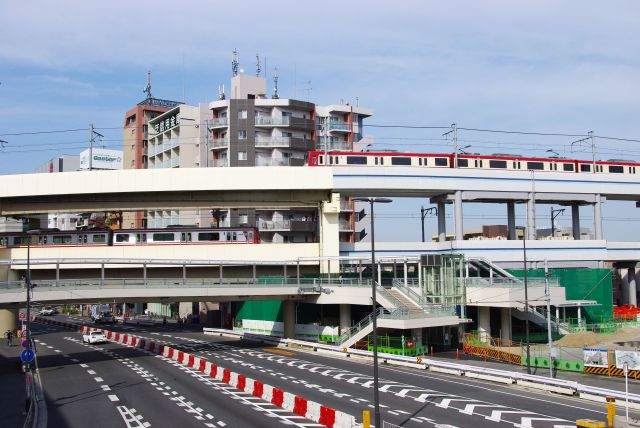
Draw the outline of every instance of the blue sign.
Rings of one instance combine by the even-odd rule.
[[[34,360],[35,354],[33,350],[26,350],[26,349],[21,352],[20,357],[22,362],[30,362]]]

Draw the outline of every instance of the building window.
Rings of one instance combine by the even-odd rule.
[[[283,111],[282,113],[282,117],[291,117],[292,115],[292,113],[291,112]]]
[[[245,151],[239,151],[238,154],[238,160],[241,161],[246,161],[247,159],[247,152]]]
[[[246,109],[242,109],[238,111],[238,119],[247,119],[247,111]]]
[[[247,139],[247,131],[245,130],[239,130],[238,133],[238,139],[244,140],[242,139]]]

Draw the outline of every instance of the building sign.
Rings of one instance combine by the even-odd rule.
[[[175,113],[175,114],[171,116],[157,122],[153,125],[156,132],[163,132],[168,130],[180,124],[179,113]]]
[[[608,367],[608,349],[603,349],[583,348],[583,361],[585,367]]]
[[[116,150],[110,150],[99,148],[92,148],[92,158],[90,163],[89,156],[90,149],[83,151],[80,155],[80,169],[83,170],[93,169],[112,170],[123,169],[123,152]]]
[[[183,103],[179,102],[153,98],[149,98],[139,103],[138,105],[146,105],[150,106],[171,109]]]
[[[625,362],[628,366],[628,370],[640,370],[640,352],[632,351],[615,350],[616,367],[623,370]]]

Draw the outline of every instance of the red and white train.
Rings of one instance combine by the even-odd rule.
[[[640,175],[640,163],[621,160],[595,161],[595,171],[592,171],[593,162],[586,160],[575,160],[563,158],[540,158],[501,154],[490,155],[468,154],[459,154],[457,167],[461,169],[508,170],[530,170],[550,172],[573,173],[606,173]],[[334,151],[326,153],[319,151],[311,151],[308,156],[308,166],[387,166],[441,168],[453,168],[455,159],[454,154],[438,154],[430,153],[426,154],[414,153],[386,152],[358,152]]]
[[[256,244],[260,243],[258,230],[254,227],[214,228],[180,227],[170,227],[162,229],[82,230],[68,231],[61,231],[57,229],[45,229],[29,231],[29,233],[0,233],[0,248],[26,247],[29,245],[34,247],[45,246],[112,246],[135,245],[198,244]]]

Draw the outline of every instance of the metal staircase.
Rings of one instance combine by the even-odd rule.
[[[546,307],[529,306],[528,315],[528,320],[542,327],[546,330],[547,328],[547,318]],[[560,321],[550,313],[551,328],[561,334],[568,334],[572,332],[568,323],[564,323]],[[513,316],[521,320],[526,320],[528,314],[523,310],[516,309],[511,312]]]
[[[408,287],[398,286],[394,281],[394,285],[391,289],[387,289],[379,285],[376,286],[376,300],[382,307],[378,308],[376,312],[376,319],[381,320],[410,320],[431,319],[438,316],[453,316],[453,309],[429,303],[424,298],[420,296]],[[370,334],[373,330],[373,313],[362,319],[359,323],[343,332],[340,336],[339,342],[340,346],[349,347],[353,345]]]

